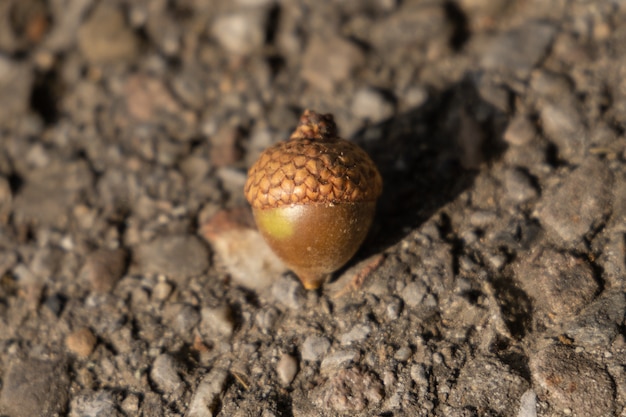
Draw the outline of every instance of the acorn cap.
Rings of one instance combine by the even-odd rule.
[[[288,141],[278,143],[263,152],[256,163],[249,169],[244,191],[246,198],[254,209],[266,209],[299,204],[322,203],[328,204],[349,203],[377,200],[382,191],[382,179],[375,165],[368,155],[356,144],[338,137],[335,123],[331,114],[321,115],[307,109],[300,119],[299,124]]]

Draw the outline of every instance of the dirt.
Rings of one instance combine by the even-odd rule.
[[[626,416],[625,278],[626,274],[626,3],[618,1],[470,0],[323,2],[313,1],[5,0],[0,7],[0,416],[165,416],[296,416]],[[242,192],[248,170],[263,149],[288,137],[304,109],[334,114],[342,136],[361,145],[377,164],[385,184],[371,232],[356,256],[318,291],[307,291],[267,248],[255,228]]]

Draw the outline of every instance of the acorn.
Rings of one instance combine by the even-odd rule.
[[[364,150],[354,143],[338,137],[337,128],[332,115],[306,110],[301,116],[298,126],[287,141],[281,142],[265,150],[249,170],[244,190],[246,198],[251,205],[257,227],[269,246],[299,278],[306,289],[317,289],[335,271],[342,267],[355,254],[367,235],[375,213],[376,201],[382,191],[382,178],[374,163]]]

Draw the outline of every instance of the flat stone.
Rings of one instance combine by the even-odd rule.
[[[584,259],[550,249],[537,248],[526,257],[520,260],[515,269],[515,276],[520,283],[524,291],[532,297],[535,310],[551,320],[557,322],[569,319],[580,311],[593,300],[599,288],[592,269],[588,262]]]
[[[328,39],[319,36],[315,36],[310,39],[303,56],[301,77],[314,86],[324,91],[329,92],[333,91],[336,85],[349,78],[356,69],[364,63],[364,54],[356,45],[340,37],[332,36]]]
[[[599,417],[614,415],[615,407],[615,393],[612,380],[610,376],[601,365],[595,362],[584,353],[578,353],[570,347],[560,346],[550,346],[530,357],[530,368],[533,380],[539,390],[539,398],[550,403],[554,408],[559,410],[570,409],[580,416]]]
[[[234,324],[232,312],[228,305],[225,305],[213,308],[205,307],[200,311],[201,319],[199,329],[202,335],[210,339],[228,338],[232,335],[234,328]]]
[[[178,373],[178,365],[173,357],[167,354],[161,354],[154,360],[150,374],[151,379],[162,392],[171,393],[177,390],[183,382]]]
[[[219,212],[206,221],[201,220],[199,234],[208,241],[219,259],[225,266],[235,283],[252,290],[260,290],[268,287],[287,270],[284,264],[276,256],[265,242],[257,230],[252,227],[253,220],[249,210],[241,208],[232,210],[224,210]]]
[[[140,272],[144,274],[162,274],[174,280],[179,280],[194,276],[200,275],[208,269],[209,265],[209,254],[207,248],[197,237],[190,235],[172,235],[170,236],[160,236],[153,241],[139,245],[133,252],[133,259]]]
[[[377,123],[389,118],[394,114],[394,105],[381,91],[368,87],[363,87],[355,92],[352,103],[352,111],[355,116],[367,120],[372,123]]]
[[[585,157],[589,139],[588,133],[582,121],[581,113],[576,106],[573,98],[570,100],[560,100],[556,103],[548,102],[542,103],[539,111],[540,121],[543,131],[550,140],[557,146],[559,158],[575,163],[579,163]]]
[[[329,409],[341,413],[349,413],[360,412],[367,408],[374,407],[380,403],[383,399],[385,394],[383,385],[377,376],[371,372],[358,368],[351,368],[349,369],[340,369],[330,375],[322,385],[312,392],[313,402],[323,409],[328,410]]]
[[[503,185],[507,201],[517,204],[521,204],[538,196],[538,191],[535,187],[529,175],[522,170],[513,168],[514,169],[509,169],[504,172]]]
[[[323,336],[319,336],[309,335],[304,341],[302,345],[300,353],[303,360],[310,361],[317,361],[321,359],[327,353],[330,348],[331,344],[329,339]]]
[[[123,275],[126,269],[126,264],[128,256],[127,252],[123,249],[99,249],[88,254],[80,273],[81,278],[88,282],[90,286],[94,291],[101,292],[108,292],[112,290]]]
[[[121,415],[117,409],[115,397],[110,391],[97,391],[76,396],[72,399],[70,407],[70,417],[120,417]]]
[[[139,47],[139,42],[134,34],[126,24],[125,18],[120,8],[114,6],[107,3],[99,3],[78,30],[78,47],[87,60],[93,63],[99,63],[131,60],[132,58],[136,57]]]
[[[579,243],[587,233],[600,226],[611,211],[611,192],[612,176],[605,163],[590,157],[586,162],[572,172],[559,184],[554,185],[545,192],[536,211],[536,215],[543,226],[555,232],[565,243],[573,245]]]
[[[529,389],[524,393],[520,399],[520,404],[518,413],[516,417],[537,417],[537,397],[534,391]]]
[[[5,123],[9,123],[17,117],[22,115],[28,111],[29,105],[29,99],[34,80],[34,74],[30,64],[13,60],[0,56],[0,95],[3,99],[3,107],[0,113],[0,122]]]
[[[0,394],[0,412],[6,413],[12,417],[50,416],[64,413],[66,409],[69,395],[70,382],[66,367],[63,362],[34,359],[16,360],[11,361],[4,375],[2,390]]]
[[[226,370],[219,367],[215,367],[205,376],[201,380],[194,392],[185,417],[212,417],[218,414],[218,400],[223,390],[229,374]]]
[[[372,331],[371,325],[367,324],[358,324],[353,327],[347,332],[340,337],[340,341],[342,345],[348,345],[364,341],[369,335]]]
[[[556,32],[556,25],[548,23],[531,21],[518,28],[512,30],[505,34],[496,36],[488,45],[482,56],[481,65],[484,69],[510,72],[523,78],[527,77],[532,69],[537,65],[549,48]]]
[[[106,2],[98,4],[78,30],[78,35],[77,37],[79,49],[86,59],[92,63],[103,63],[130,60],[137,55],[139,46],[138,40],[127,25],[123,14],[120,8]]]
[[[456,407],[464,407],[468,406],[475,407],[479,415],[484,415],[491,411],[504,414],[516,408],[518,404],[519,399],[529,387],[529,383],[519,375],[497,360],[492,358],[479,357],[470,361],[462,368],[455,386],[450,394],[449,403]]]
[[[200,313],[195,308],[188,304],[184,303],[175,303],[173,304],[167,304],[163,310],[162,315],[164,323],[183,337],[190,338],[193,330],[200,320]]]
[[[264,27],[265,13],[261,10],[252,9],[235,13],[220,15],[213,24],[211,30],[212,34],[226,51],[236,54],[245,55],[258,51],[263,45],[265,38],[265,31]]]
[[[522,114],[518,114],[510,121],[503,135],[503,139],[508,143],[512,145],[519,146],[527,145],[537,134],[535,126],[527,116]]]

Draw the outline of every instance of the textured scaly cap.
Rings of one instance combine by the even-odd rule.
[[[254,165],[249,170],[244,192],[249,203],[256,209],[265,209],[294,204],[375,201],[382,193],[382,179],[373,161],[358,145],[338,137],[336,125],[331,114],[322,115],[307,109],[301,117],[298,126],[288,141],[281,142],[265,150]]]

